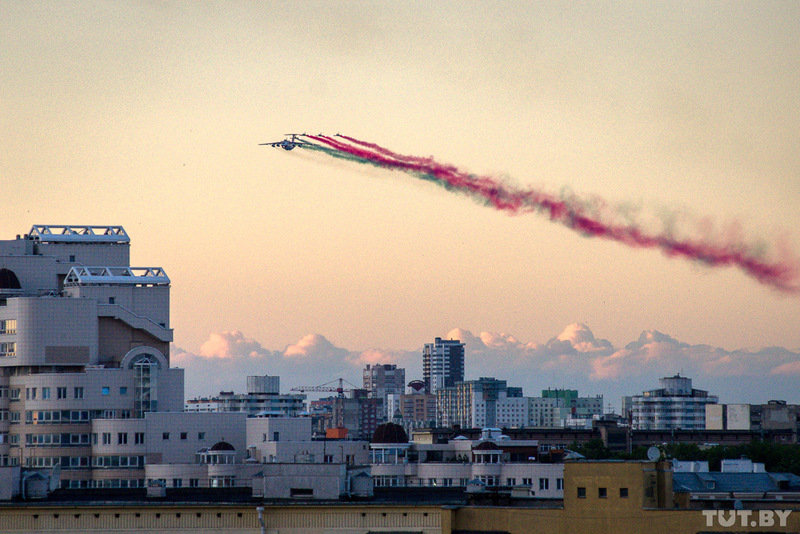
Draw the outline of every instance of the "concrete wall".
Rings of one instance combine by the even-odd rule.
[[[55,297],[39,298],[9,298],[6,306],[0,309],[0,319],[17,319],[17,334],[4,336],[2,341],[15,341],[17,357],[11,358],[0,358],[0,366],[55,365],[61,364],[76,365],[95,364],[98,360],[98,328],[96,302],[89,299],[75,299]]]

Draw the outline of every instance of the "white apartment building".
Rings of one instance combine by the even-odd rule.
[[[308,417],[293,418],[283,417],[257,417],[247,419],[247,435],[248,457],[260,463],[341,463],[351,466],[368,464],[369,456],[368,441],[354,440],[312,440],[312,419]]]
[[[358,472],[357,466],[367,466],[369,458],[368,443],[363,441],[331,440],[312,440],[312,422],[310,417],[247,417],[243,414],[227,413],[185,413],[181,414],[146,414],[143,447],[137,451],[146,457],[144,476],[149,486],[155,484],[164,488],[221,487],[248,486],[264,498],[288,498],[292,497],[337,498],[345,490],[344,481]],[[125,449],[112,445],[106,454],[121,454]],[[127,432],[137,431],[131,426]]]
[[[280,377],[267,375],[263,376],[247,376],[247,394],[238,394],[231,391],[222,391],[215,397],[201,397],[187,400],[185,404],[185,411],[192,412],[232,412],[245,413],[251,415],[267,414],[289,416],[298,416],[306,411],[306,394],[280,394]]]
[[[0,465],[20,465],[24,467],[60,467],[62,487],[86,487],[101,484],[111,475],[93,459],[96,435],[94,424],[101,420],[133,420],[155,411],[181,411],[183,404],[183,370],[169,367],[169,345],[172,340],[169,316],[170,280],[162,268],[130,266],[130,238],[121,226],[72,226],[34,225],[26,236],[0,241]]]
[[[508,387],[506,381],[488,377],[482,377],[477,380],[457,382],[454,386],[437,389],[437,425],[442,426],[458,425],[463,428],[506,427],[521,427],[527,425],[529,407],[526,399],[522,397],[522,387]]]
[[[370,444],[371,458],[371,472],[375,487],[412,487],[417,486],[440,487],[466,487],[475,484],[490,487],[523,488],[529,497],[558,499],[563,497],[563,463],[538,463],[538,442],[534,440],[512,440],[507,436],[501,435],[500,429],[484,429],[481,439],[475,440],[459,437],[442,444],[400,443],[386,443],[374,442]]]
[[[91,466],[95,471],[103,473],[103,477],[98,476],[90,482],[89,487],[143,487],[148,478],[162,478],[147,472],[150,467],[165,464],[180,466],[197,464],[219,450],[227,463],[241,463],[246,459],[245,426],[246,414],[227,413],[151,412],[138,419],[97,419],[92,422]],[[177,487],[206,487],[221,484],[214,476],[196,477],[173,477],[169,480]]]
[[[632,430],[663,430],[680,429],[684,430],[705,429],[706,405],[718,403],[718,396],[709,395],[707,391],[692,389],[692,379],[676,374],[672,377],[664,377],[659,380],[660,388],[655,390],[646,391],[639,395],[623,398],[623,414],[630,418]]]
[[[529,414],[528,427],[559,428],[567,426],[577,426],[591,428],[592,419],[603,415],[603,396],[585,397],[577,397],[577,390],[550,390],[551,395],[539,397],[528,397]],[[542,392],[548,394],[548,389]]]

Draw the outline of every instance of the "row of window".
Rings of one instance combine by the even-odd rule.
[[[41,410],[37,411],[25,411],[25,424],[33,425],[48,424],[83,424],[95,419],[111,419],[115,418],[128,419],[132,418],[132,410]],[[0,421],[8,421],[13,424],[19,424],[21,421],[21,412],[0,409]]]
[[[16,342],[0,342],[0,357],[16,357]]]
[[[129,443],[128,438],[129,433],[125,432],[116,432],[116,445],[126,445]],[[103,432],[101,435],[101,441],[102,445],[113,445],[112,432]],[[145,442],[145,432],[134,432],[133,444],[138,445],[143,445]],[[93,444],[97,444],[97,434],[93,433]]]
[[[7,455],[0,455],[0,467],[11,467],[19,465],[19,457],[15,455],[11,456]]]
[[[145,487],[145,479],[111,479],[107,480],[61,480],[61,489],[76,489],[99,488],[136,488]]]
[[[15,334],[17,329],[17,319],[6,319],[4,320],[0,320],[0,334]]]
[[[587,491],[586,487],[577,487],[577,498],[587,498]],[[608,498],[608,488],[604,487],[597,488],[598,492],[598,498]],[[628,498],[629,494],[629,491],[627,487],[619,487],[619,498]]]
[[[188,432],[179,432],[179,440],[188,440]],[[166,441],[170,440],[171,432],[162,432],[162,440]],[[206,434],[205,432],[197,432],[197,440],[201,441],[205,440]]]
[[[53,457],[41,456],[25,458],[25,467],[36,468],[50,468],[59,466],[65,469],[93,468],[138,469],[144,467],[145,463],[145,456],[103,456],[81,457],[59,456]]]
[[[53,388],[49,387],[41,387],[41,396],[37,397],[39,389],[36,387],[25,388],[25,396],[26,400],[37,400],[37,398],[44,400],[48,400],[53,398],[52,393]],[[21,388],[14,388],[0,387],[0,397],[7,397],[12,401],[19,401],[21,398]],[[55,387],[55,399],[67,399],[68,387]],[[83,386],[73,387],[73,399],[83,399],[85,390]]]
[[[464,487],[470,482],[470,478],[443,478],[439,479],[435,478],[429,478],[427,479],[419,479],[419,485],[434,487],[438,486],[447,487],[459,486]],[[398,487],[402,485],[403,477],[390,475],[375,475],[373,479],[375,487]],[[487,486],[500,486],[501,480],[499,476],[485,475],[479,475],[476,478]],[[539,490],[550,490],[550,478],[538,478],[538,484]],[[521,485],[524,486],[534,487],[534,478],[521,478]],[[505,485],[509,487],[517,486],[517,478],[510,477],[505,479]],[[556,478],[556,490],[562,491],[564,487],[564,478]],[[409,480],[407,485],[413,485],[413,481]]]
[[[25,445],[29,447],[66,447],[86,445],[90,445],[92,434],[86,433],[54,433],[52,434],[25,434]],[[19,435],[13,434],[9,436],[9,441],[12,446],[18,445]]]
[[[35,400],[39,399],[43,400],[58,399],[68,399],[68,387],[43,387],[39,388],[35,387],[29,387],[25,389],[25,396],[26,400]],[[83,399],[85,394],[85,388],[82,386],[75,386],[72,391],[74,399]],[[12,388],[8,390],[8,395],[11,400],[20,400],[21,396],[21,388]],[[109,396],[111,393],[111,386],[103,386],[101,389],[101,396]],[[125,386],[120,386],[118,391],[120,396],[127,396],[129,387]],[[5,390],[0,389],[0,397]],[[53,389],[55,389],[55,397],[53,397]],[[38,395],[40,389],[42,395]]]

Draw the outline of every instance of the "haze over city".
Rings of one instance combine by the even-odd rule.
[[[419,379],[422,346],[439,335],[466,342],[466,377],[496,376],[532,395],[546,387],[570,387],[617,404],[620,396],[656,387],[658,377],[681,373],[725,402],[799,401],[795,385],[800,369],[800,300],[728,267],[708,266],[581,235],[536,215],[510,216],[407,175],[294,151],[257,146],[292,132],[341,132],[399,150],[558,194],[564,190],[676,221],[700,221],[702,235],[741,240],[769,254],[798,258],[800,210],[800,110],[800,6],[795,3],[540,4],[437,3],[433,6],[385,2],[304,3],[1,2],[0,43],[4,61],[0,98],[2,239],[26,232],[34,224],[120,224],[132,238],[132,264],[163,266],[171,279],[172,363],[185,367],[187,397],[243,388],[246,374],[279,374],[283,389],[344,378],[357,383],[365,363],[396,363]]]

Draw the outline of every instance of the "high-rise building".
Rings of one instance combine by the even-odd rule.
[[[567,422],[588,421],[603,414],[603,395],[592,397],[578,397],[578,390],[570,389],[547,389],[542,391],[542,397],[529,397],[529,420],[528,425],[534,427],[564,427]]]
[[[463,428],[506,427],[524,427],[528,421],[528,400],[522,396],[522,387],[508,387],[506,381],[493,378],[482,377],[478,380],[457,382],[455,386],[442,388],[437,391],[437,425],[442,426],[458,425]]]
[[[125,480],[125,488],[143,484],[143,465],[131,463],[126,455],[124,466],[111,458],[105,458],[94,425],[94,421],[143,418],[146,413],[160,411],[180,411],[183,406],[183,371],[169,366],[169,347],[173,337],[169,309],[170,280],[162,268],[130,266],[130,240],[122,226],[67,226],[35,225],[26,236],[0,241],[0,465],[20,465],[24,467],[60,467],[62,487],[101,487],[107,479]],[[110,436],[124,446],[128,433]]]
[[[399,368],[393,364],[379,364],[373,365],[367,364],[363,371],[363,389],[367,391],[370,398],[378,398],[383,400],[384,414],[384,420],[387,416],[387,396],[391,394],[403,394],[405,387],[405,369]]]
[[[369,441],[378,426],[383,420],[383,400],[378,398],[369,398],[366,391],[361,389],[353,389],[350,397],[338,396],[333,399],[332,406],[332,417],[331,422],[334,428],[347,428],[347,437]]]
[[[440,388],[453,387],[456,383],[464,380],[464,344],[458,340],[444,340],[437,337],[434,343],[425,344],[423,352],[423,380],[425,384],[425,392],[435,394]]]
[[[630,418],[632,430],[665,430],[680,429],[685,430],[704,429],[706,418],[706,404],[717,404],[718,396],[709,395],[708,391],[693,389],[691,379],[677,374],[672,377],[664,377],[659,380],[660,389],[646,391],[639,395],[623,398],[623,414]]]

